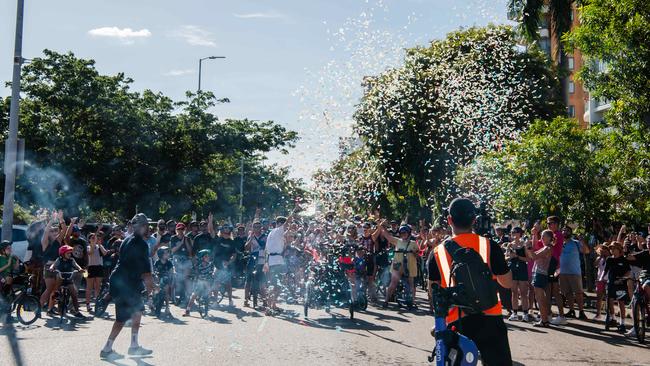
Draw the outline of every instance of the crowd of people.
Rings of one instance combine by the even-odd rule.
[[[169,316],[172,303],[184,308],[183,316],[190,316],[201,296],[223,295],[231,306],[235,306],[232,293],[234,286],[244,287],[243,307],[251,307],[251,289],[258,291],[261,301],[260,310],[271,316],[284,312],[277,303],[301,303],[310,266],[335,252],[341,264],[349,263],[346,269],[354,299],[356,290],[363,288],[372,304],[387,308],[400,281],[404,281],[415,300],[419,286],[426,293],[434,279],[440,279],[433,252],[452,233],[447,226],[429,224],[424,220],[414,223],[383,219],[378,214],[340,218],[331,212],[318,219],[300,217],[293,212],[286,217],[262,218],[259,210],[249,223],[217,222],[211,214],[203,220],[151,220],[143,216],[139,218],[148,261],[135,263],[137,273],[151,273],[152,285],[160,301],[153,312],[158,316]],[[639,279],[646,294],[650,297],[649,255],[650,237],[647,233],[628,230],[624,224],[616,234],[604,230],[576,236],[571,225],[562,226],[560,218],[552,216],[543,223],[537,222],[529,226],[512,223],[498,225],[486,233],[498,247],[512,276],[511,288],[499,286],[499,297],[509,321],[533,322],[537,327],[562,326],[571,318],[600,321],[604,313],[622,332],[626,332],[626,309],[633,292],[633,280]],[[93,314],[93,305],[100,299],[112,273],[114,278],[124,242],[134,235],[133,221],[110,225],[85,223],[81,218],[66,216],[62,211],[52,211],[30,225],[27,232],[30,257],[24,268],[36,278],[34,292],[39,294],[42,311],[52,317],[57,316],[55,293],[61,284],[61,273],[78,272],[70,288],[74,317],[81,319]],[[13,274],[20,268],[8,242],[0,245],[0,281],[4,293],[11,287]],[[594,288],[597,295],[593,304],[585,300],[585,291]],[[80,289],[85,293],[85,315],[77,295]],[[590,319],[583,309],[590,304],[595,308],[595,315]],[[359,288],[358,278],[363,278],[364,286]],[[120,317],[125,321],[130,313]]]

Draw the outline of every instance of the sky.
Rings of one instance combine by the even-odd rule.
[[[181,1],[159,0],[68,0],[64,1],[25,0],[23,56],[27,58],[40,57],[45,48],[61,52],[72,51],[77,57],[94,59],[98,70],[106,75],[121,72],[134,79],[132,89],[160,91],[176,100],[183,99],[186,90],[196,90],[198,81],[198,59],[209,56],[223,56],[227,58],[203,61],[202,89],[212,91],[217,98],[227,97],[232,102],[214,107],[211,111],[220,118],[246,118],[254,120],[272,120],[299,133],[300,140],[287,156],[273,151],[267,155],[269,164],[290,166],[291,175],[309,182],[316,169],[325,168],[338,156],[339,137],[350,136],[354,109],[362,93],[360,84],[364,76],[378,74],[387,68],[401,64],[404,48],[427,44],[460,27],[481,26],[490,23],[506,23],[506,0],[279,0],[253,1],[189,0]],[[0,81],[11,81],[15,26],[16,0],[1,0],[0,5]],[[1,83],[0,96],[10,95],[11,91]]]

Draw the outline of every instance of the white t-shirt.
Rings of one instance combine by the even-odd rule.
[[[285,264],[284,259],[282,253],[284,249],[285,241],[285,235],[284,224],[272,230],[268,235],[266,245],[266,251],[269,255],[268,265],[271,266],[277,265],[281,265]]]

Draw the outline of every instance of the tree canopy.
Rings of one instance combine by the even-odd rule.
[[[148,90],[136,92],[129,88],[133,80],[120,73],[116,75],[103,75],[95,68],[93,60],[79,59],[72,53],[63,54],[45,49],[43,58],[35,58],[23,68],[20,134],[27,139],[26,172],[17,182],[17,199],[20,204],[64,208],[74,211],[111,210],[128,217],[138,210],[153,215],[179,215],[193,210],[234,216],[238,213],[240,160],[244,160],[246,178],[244,186],[246,214],[252,214],[256,205],[271,209],[280,201],[292,206],[294,194],[301,195],[300,182],[289,179],[286,170],[263,165],[263,153],[276,149],[286,151],[297,139],[297,134],[271,121],[231,120],[222,121],[208,111],[218,103],[211,92],[186,93],[186,100],[174,101],[165,95]],[[0,125],[6,134],[10,97],[0,101]]]
[[[558,93],[558,81],[544,56],[536,49],[526,50],[517,46],[514,33],[511,28],[502,26],[490,26],[452,32],[445,39],[433,41],[428,47],[418,47],[406,50],[405,65],[365,79],[366,90],[355,114],[355,130],[365,151],[344,158],[348,165],[350,159],[360,159],[353,164],[355,172],[341,172],[346,177],[359,171],[373,171],[373,192],[356,197],[360,201],[380,197],[397,202],[409,197],[422,207],[434,207],[456,191],[454,176],[457,167],[465,164],[481,153],[498,149],[508,141],[517,137],[522,129],[537,118],[549,118],[562,112],[563,108]]]

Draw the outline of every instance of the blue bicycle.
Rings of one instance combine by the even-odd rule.
[[[462,301],[458,301],[462,293],[462,286],[447,288],[442,288],[436,284],[432,284],[432,292],[433,306],[435,318],[435,327],[432,331],[432,336],[434,336],[436,343],[431,355],[427,358],[429,362],[435,362],[435,366],[472,366],[477,365],[479,357],[478,349],[473,341],[458,332],[453,328],[449,329],[445,320],[450,308],[454,306],[463,307]]]

